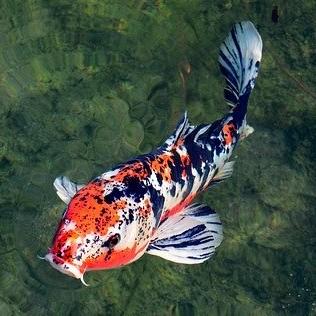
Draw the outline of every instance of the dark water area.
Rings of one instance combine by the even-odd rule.
[[[0,315],[266,315],[316,315],[316,209],[316,169],[316,1],[306,1],[228,1],[166,1],[32,0],[28,1],[4,0],[0,2]],[[217,64],[219,48],[234,22],[251,19],[262,36],[264,46],[261,70],[249,105],[248,122],[256,131],[234,151],[235,169],[231,178],[201,195],[199,199],[217,210],[223,223],[225,239],[212,259],[200,265],[188,266],[174,263],[148,255],[121,269],[86,273],[85,278],[90,287],[83,286],[79,281],[58,272],[36,257],[47,252],[58,221],[65,207],[56,194],[52,184],[57,175],[66,175],[78,183],[84,183],[116,164],[151,150],[165,140],[186,108],[193,124],[208,123],[222,116],[228,110],[223,98],[224,81]]]

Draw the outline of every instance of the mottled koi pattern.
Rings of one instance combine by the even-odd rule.
[[[90,270],[111,268],[123,265],[135,260],[138,254],[144,252],[154,230],[163,220],[180,212],[191,203],[196,195],[207,187],[213,176],[224,164],[228,158],[239,138],[238,126],[242,126],[242,122],[235,122],[233,116],[229,115],[222,120],[209,126],[201,125],[196,127],[190,126],[185,114],[177,129],[184,127],[180,139],[174,139],[170,145],[169,141],[174,135],[162,146],[150,154],[139,157],[110,171],[105,173],[85,186],[74,195],[69,204],[61,226],[56,234],[51,252],[55,254],[58,262],[68,262],[79,268],[80,272]],[[109,250],[106,244],[108,237],[123,226],[130,226],[135,222],[135,230],[130,230],[129,234],[132,238],[132,246],[122,250]],[[205,128],[201,135],[198,133]]]
[[[57,193],[68,205],[54,238],[52,247],[45,258],[56,268],[62,272],[81,279],[84,272],[90,270],[115,268],[135,261],[148,249],[154,254],[176,262],[190,263],[202,262],[211,256],[222,239],[221,230],[215,227],[221,225],[215,211],[205,206],[190,206],[194,198],[213,183],[219,182],[229,176],[232,170],[232,163],[228,161],[240,138],[244,138],[248,127],[246,123],[247,102],[258,70],[261,55],[253,61],[243,60],[241,54],[238,62],[237,56],[242,50],[251,48],[251,44],[244,45],[243,41],[249,41],[248,36],[260,48],[260,37],[251,22],[243,22],[235,27],[221,49],[220,64],[227,83],[225,95],[232,107],[231,111],[221,119],[211,124],[194,126],[190,124],[186,113],[174,132],[162,146],[150,153],[118,166],[98,177],[83,187],[72,183],[64,177],[58,178],[55,182]],[[239,77],[238,71],[248,64],[249,76]],[[179,227],[173,227],[171,223],[178,223]],[[248,51],[247,58],[252,55]]]

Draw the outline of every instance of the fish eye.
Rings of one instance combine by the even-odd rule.
[[[109,238],[107,242],[109,248],[113,248],[114,246],[118,244],[121,238],[120,234],[117,233],[115,234],[110,237]]]

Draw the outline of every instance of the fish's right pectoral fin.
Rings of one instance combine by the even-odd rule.
[[[59,196],[61,200],[67,204],[68,204],[77,191],[78,191],[85,185],[79,185],[71,181],[68,177],[64,176],[61,176],[56,178],[53,184],[56,190],[57,195]]]
[[[204,188],[205,190],[208,186],[209,187],[219,184],[217,183],[220,183],[231,176],[233,172],[233,168],[235,163],[234,161],[229,161],[231,162],[226,162],[222,168],[218,170],[217,174],[212,178],[210,182],[205,185]]]
[[[215,253],[215,249],[219,246],[223,239],[222,226],[219,217],[216,212],[207,206],[198,204],[194,204],[182,210],[181,214],[172,216],[167,218],[159,225],[147,250],[148,254],[159,256],[167,260],[178,263],[189,264],[196,264],[204,262],[208,259]]]
[[[243,130],[240,136],[241,141],[242,140],[249,136],[250,135],[254,132],[254,128],[247,124],[246,125]]]

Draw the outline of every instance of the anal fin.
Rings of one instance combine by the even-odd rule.
[[[188,264],[195,264],[203,262],[211,257],[215,253],[215,249],[219,246],[223,239],[222,226],[219,217],[214,210],[207,206],[198,204],[194,204],[184,209],[181,214],[177,214],[167,218],[159,225],[147,250],[148,254],[159,256],[167,260],[179,263]]]

